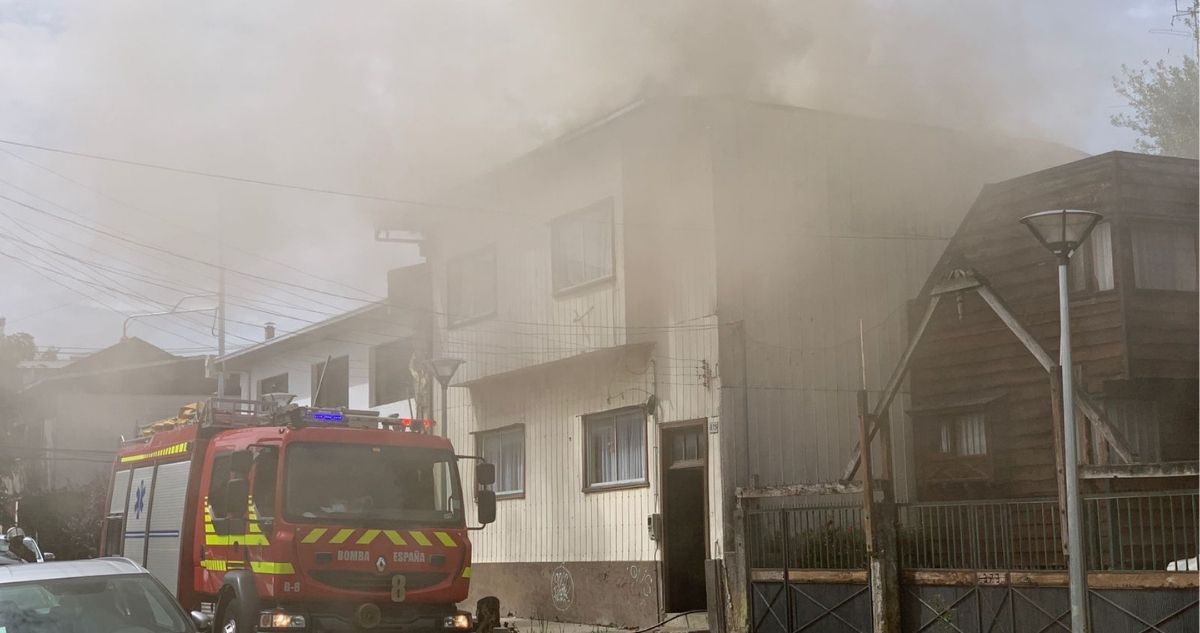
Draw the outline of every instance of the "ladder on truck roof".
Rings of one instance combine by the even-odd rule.
[[[139,440],[145,440],[157,433],[187,425],[198,424],[201,428],[230,429],[269,426],[290,426],[294,427],[313,426],[396,430],[410,432],[433,433],[434,421],[401,418],[397,415],[381,416],[378,411],[292,405],[291,401],[295,396],[288,394],[267,394],[260,400],[213,397],[204,402],[191,403],[181,408],[177,417],[155,422],[139,429]]]
[[[237,428],[260,426],[314,426],[395,430],[407,432],[432,433],[435,425],[433,421],[401,418],[397,414],[382,416],[378,411],[353,409],[342,407],[318,407],[291,405],[290,400],[295,397],[290,394],[265,394],[261,400],[248,400],[221,398],[210,399],[201,422],[202,426]]]

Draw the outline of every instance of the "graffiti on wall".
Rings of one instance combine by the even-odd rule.
[[[574,588],[573,579],[569,570],[562,563],[551,572],[550,580],[551,600],[557,610],[564,611],[570,608],[573,602],[574,592]]]
[[[655,597],[655,574],[653,570],[642,570],[636,565],[630,565],[629,570],[633,590],[642,604],[647,604],[651,599]]]

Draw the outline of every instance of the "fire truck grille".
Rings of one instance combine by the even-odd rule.
[[[343,590],[366,592],[386,593],[391,591],[392,583],[392,575],[381,575],[369,572],[321,570],[309,573],[313,579],[323,584]],[[429,572],[404,573],[406,590],[417,590],[433,586],[447,577],[445,573]]]

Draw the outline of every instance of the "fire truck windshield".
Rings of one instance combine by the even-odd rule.
[[[463,505],[455,458],[451,453],[420,448],[358,444],[294,443],[285,449],[284,514],[289,521],[381,521],[431,525],[453,525],[463,522]]]

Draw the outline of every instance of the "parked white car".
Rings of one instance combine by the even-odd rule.
[[[0,631],[11,633],[192,633],[211,628],[211,617],[200,613],[186,614],[164,586],[143,568],[127,558],[106,558],[89,560],[0,566]]]

